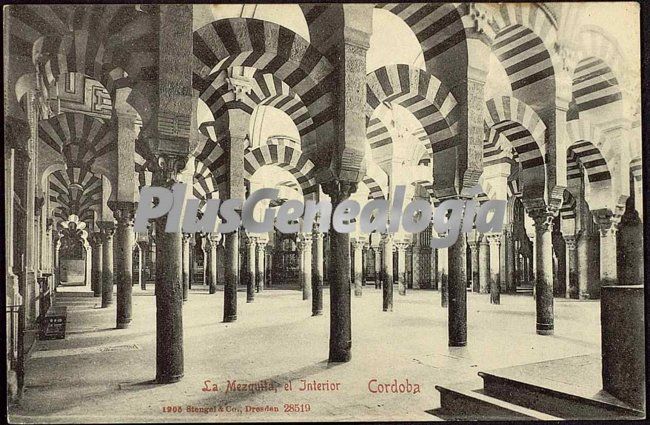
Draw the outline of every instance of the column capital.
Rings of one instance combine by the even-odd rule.
[[[182,153],[159,153],[156,158],[156,165],[152,177],[152,183],[159,186],[169,188],[175,183],[179,181],[179,175],[185,167],[188,159],[186,155]]]
[[[529,209],[528,212],[529,216],[533,219],[535,228],[542,231],[548,231],[552,225],[553,219],[558,215],[559,210],[550,206],[543,206]]]
[[[488,242],[491,246],[497,246],[497,247],[501,245],[501,239],[502,235],[499,233],[490,233],[484,235]]]
[[[363,249],[364,245],[365,245],[365,241],[357,239],[355,239],[351,241],[352,245],[355,250],[358,249]]]
[[[101,222],[97,222],[98,227],[100,228],[103,242],[110,240],[115,232],[115,223],[111,221],[99,221]]]
[[[352,193],[356,192],[358,184],[358,182],[349,181],[338,179],[335,179],[322,183],[323,192],[329,196],[333,204],[338,204],[344,200],[349,198]]]
[[[403,241],[398,241],[394,244],[398,251],[404,251],[409,247],[410,243]]]
[[[112,211],[118,226],[133,226],[134,217],[137,206],[137,202],[123,201],[109,201],[107,204]]]
[[[324,233],[317,230],[312,230],[312,240],[315,241],[322,241],[324,238]]]
[[[566,248],[569,250],[575,250],[577,247],[577,243],[580,236],[580,232],[575,233],[577,234],[571,235],[563,235],[563,238],[565,242]]]
[[[385,233],[381,235],[381,241],[384,245],[393,241],[394,237],[393,234],[389,233]]]
[[[101,232],[99,230],[98,232],[94,232],[90,234],[89,240],[92,247],[95,248],[102,245],[103,241],[103,237]]]
[[[259,238],[259,236],[257,236],[250,234],[246,234],[244,240],[245,238],[245,243],[247,246],[254,245],[256,244]]]
[[[600,233],[600,237],[615,236],[618,229],[618,226],[621,220],[621,216],[617,214],[612,213],[612,211],[607,209],[601,209],[593,212],[593,217],[594,221],[598,226]]]
[[[208,243],[213,244],[216,246],[220,242],[223,237],[224,236],[220,233],[210,233],[206,235],[205,239]]]

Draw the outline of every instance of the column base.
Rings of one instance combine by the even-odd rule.
[[[351,352],[349,351],[343,351],[339,352],[331,353],[329,358],[328,363],[345,363],[350,361],[351,359]]]
[[[539,335],[553,335],[554,333],[554,325],[552,324],[543,324],[537,323],[536,333]]]
[[[223,322],[226,323],[235,322],[237,319],[237,315],[232,315],[234,316],[230,316],[224,317]]]
[[[323,315],[322,311],[316,311],[318,312],[313,312],[312,315],[312,317],[317,316],[321,316]]]
[[[254,301],[254,299],[250,298],[252,299],[247,299],[247,301],[245,302],[249,303],[253,303]]]
[[[102,308],[106,308],[110,307],[113,303],[111,302],[102,302],[101,307]]]
[[[169,384],[179,382],[184,376],[184,374],[178,374],[180,375],[164,376],[157,376],[156,379],[156,383],[159,384]]]
[[[96,298],[100,298],[101,296],[101,294],[94,294],[93,296]]]
[[[117,329],[127,329],[130,325],[130,321],[131,323],[130,319],[128,322],[117,323],[116,328]]]
[[[463,347],[467,346],[467,341],[449,341],[448,346],[451,347]]]
[[[355,290],[354,293],[355,297],[361,297],[362,295],[362,291],[359,291]]]

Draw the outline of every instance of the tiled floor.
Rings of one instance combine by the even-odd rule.
[[[211,295],[202,289],[194,289],[184,307],[185,376],[178,384],[156,385],[150,382],[155,376],[155,299],[151,288],[145,292],[134,290],[134,319],[130,329],[115,330],[115,307],[99,309],[99,298],[60,296],[57,302],[68,305],[68,333],[65,340],[37,341],[27,365],[26,389],[21,405],[10,411],[14,422],[46,422],[78,420],[89,422],[157,421],[338,420],[436,420],[426,411],[439,406],[439,396],[433,385],[477,379],[477,371],[583,354],[600,353],[599,301],[555,300],[556,330],[554,337],[535,335],[535,303],[531,296],[502,295],[500,306],[489,305],[489,295],[468,293],[468,347],[448,348],[446,309],[441,308],[439,293],[432,291],[409,291],[406,296],[395,295],[395,312],[382,313],[381,291],[366,286],[362,298],[353,298],[353,358],[348,364],[327,365],[329,324],[328,306],[329,294],[325,289],[325,315],[311,318],[311,301],[302,301],[300,291],[269,290],[257,295],[254,303],[247,305],[243,291],[239,293],[239,319],[236,323],[222,324],[223,292]],[[379,383],[407,383],[420,385],[420,393],[381,394],[369,392],[369,381],[374,379]],[[228,380],[240,383],[272,381],[278,391],[227,391]],[[302,380],[341,384],[336,391],[300,391]],[[203,392],[206,380],[218,385],[218,392]],[[249,410],[266,407],[277,408],[279,412],[253,412]],[[182,413],[164,412],[165,407],[182,407]],[[188,413],[189,406],[211,411]],[[286,408],[304,412],[285,412],[285,404],[295,406]]]

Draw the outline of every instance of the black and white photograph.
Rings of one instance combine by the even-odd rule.
[[[642,5],[638,2],[571,2],[536,3],[414,2],[386,3],[152,3],[4,4],[3,9],[4,162],[4,246],[6,309],[6,417],[9,423],[376,422],[646,419],[646,325],[644,277],[642,70]]]

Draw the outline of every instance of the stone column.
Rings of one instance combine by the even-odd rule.
[[[137,244],[139,248],[139,264],[140,262],[139,271],[139,281],[141,290],[146,291],[146,282],[149,277],[146,273],[146,267],[148,263],[149,253],[148,255],[149,245],[148,241],[138,241]]]
[[[323,250],[324,236],[321,232],[314,230],[312,234],[313,259],[312,270],[312,316],[317,316],[322,315],[323,303]]]
[[[117,314],[116,327],[119,329],[127,329],[132,319],[132,265],[134,238],[133,222],[135,211],[137,207],[135,203],[127,202],[109,202],[109,206],[113,211],[117,223],[115,235],[116,246],[114,247],[117,256],[115,259],[115,268],[117,276]]]
[[[92,278],[91,278],[94,297],[101,297],[102,293],[102,236],[100,232],[93,232],[91,238],[90,237],[93,249],[92,250]]]
[[[196,261],[195,256],[196,245],[195,236],[191,235],[189,242],[189,264],[188,289],[191,289],[194,282],[194,274]]]
[[[578,299],[589,299],[589,271],[590,267],[589,260],[589,250],[590,238],[588,232],[582,231],[577,238],[577,247],[576,251],[577,261],[577,271]]]
[[[245,278],[247,289],[247,303],[250,303],[254,301],[255,293],[255,273],[256,269],[255,265],[256,243],[257,238],[254,236],[246,235],[245,242],[247,250],[246,255],[246,274]]]
[[[363,270],[363,258],[362,260],[364,242],[360,240],[355,240],[351,243],[354,249],[354,295],[358,297],[362,296]]]
[[[239,230],[238,230],[225,235],[225,267],[224,298],[224,306],[223,321],[227,323],[237,321],[237,290],[239,283],[239,270],[238,266],[239,250]]]
[[[500,290],[501,280],[500,265],[501,251],[500,253],[501,245],[501,234],[490,234],[485,236],[488,238],[490,252],[489,255],[489,262],[490,278],[489,282],[490,292],[490,304],[500,304]]]
[[[578,290],[579,286],[578,279],[579,268],[577,250],[577,235],[566,235],[564,237],[566,249],[567,276],[566,291],[566,298],[578,298]]]
[[[479,292],[483,294],[487,294],[489,290],[490,274],[490,255],[489,244],[488,240],[487,235],[483,235],[479,243]]]
[[[443,248],[439,249],[436,249],[438,256],[438,260],[437,264],[438,268],[438,277],[439,291],[441,295],[441,306],[446,308],[448,305],[448,272],[449,268],[448,255],[448,248]]]
[[[472,292],[480,292],[479,275],[480,275],[479,268],[479,246],[481,235],[476,234],[474,238],[468,239],[468,243],[470,247],[471,253],[472,282]]]
[[[412,258],[413,280],[413,289],[420,289],[421,279],[420,253],[420,247],[415,243],[412,248]]]
[[[609,214],[595,213],[594,218],[599,227],[600,235],[600,282],[601,286],[614,285],[618,285],[617,272],[617,233],[620,217]]]
[[[408,246],[408,243],[402,242],[398,242],[394,245],[396,245],[398,256],[398,291],[399,295],[406,295],[406,250]]]
[[[381,277],[382,273],[381,266],[381,255],[382,255],[380,247],[373,247],[374,257],[374,261],[375,289],[381,288]]]
[[[430,251],[431,258],[430,275],[431,285],[431,289],[437,290],[439,288],[438,273],[438,253],[436,249],[431,248]]]
[[[544,335],[552,335],[554,331],[553,290],[553,254],[551,230],[552,226],[553,214],[545,208],[531,210],[529,213],[534,221],[536,250],[535,248],[536,260],[536,273],[535,290],[537,324],[536,326],[537,334]]]
[[[189,286],[190,264],[190,243],[191,234],[184,233],[182,239],[182,273],[183,295],[183,301],[187,301],[189,294]]]
[[[303,246],[303,260],[304,258],[302,274],[303,273],[302,281],[303,279],[303,300],[309,300],[312,296],[312,261],[313,263],[312,252],[313,247],[312,234],[306,233],[301,235]]]
[[[330,259],[330,267],[337,273],[331,273],[329,277],[330,291],[330,333],[329,362],[348,362],[351,358],[351,292],[349,259],[350,261],[350,244],[349,233],[339,233],[331,225],[329,233],[330,247],[329,251]],[[334,180],[323,186],[324,192],[330,196],[333,211],[356,190],[356,184],[345,181]]]
[[[98,223],[102,233],[102,296],[102,308],[106,308],[112,304],[113,290],[113,235],[115,231],[114,223],[106,221],[105,222]]]
[[[168,216],[164,216],[156,220],[156,257],[157,263],[155,291],[156,299],[156,332],[157,336],[156,365],[156,382],[161,383],[171,383],[179,381],[184,376],[183,333],[182,308],[183,304],[182,259],[182,232],[165,232]],[[185,166],[186,156],[177,154],[161,154],[158,159],[159,168],[153,172],[153,184],[170,189],[179,179],[180,172]]]
[[[38,149],[39,111],[37,99],[38,95],[37,91],[29,91],[25,96],[28,122],[30,129],[30,137],[27,142],[26,173],[26,180],[19,183],[26,184],[25,201],[25,225],[26,235],[24,259],[25,271],[25,288],[23,301],[25,317],[28,324],[34,323],[38,316],[38,302],[37,298],[38,292],[36,253],[38,241],[35,227],[36,199],[37,159]]]
[[[265,249],[267,242],[260,240],[256,243],[256,249],[257,255],[255,265],[256,263],[255,286],[256,292],[262,292],[264,289],[264,282],[265,264],[264,266],[265,258]]]
[[[512,229],[513,225],[511,224],[508,231],[506,235],[506,274],[507,278],[506,283],[506,291],[512,293],[516,293],[516,288],[515,267],[516,255],[514,243],[514,233]]]
[[[466,238],[462,233],[458,239],[448,250],[449,275],[448,280],[448,345],[451,347],[457,347],[466,346],[467,342],[467,293],[466,284],[467,280],[466,273]]]
[[[384,261],[383,279],[383,311],[393,311],[393,234],[387,233],[382,235]]]
[[[204,265],[206,279],[210,294],[216,293],[217,289],[217,250],[218,242],[220,238],[220,234],[209,234],[204,238],[208,248],[207,259]]]

